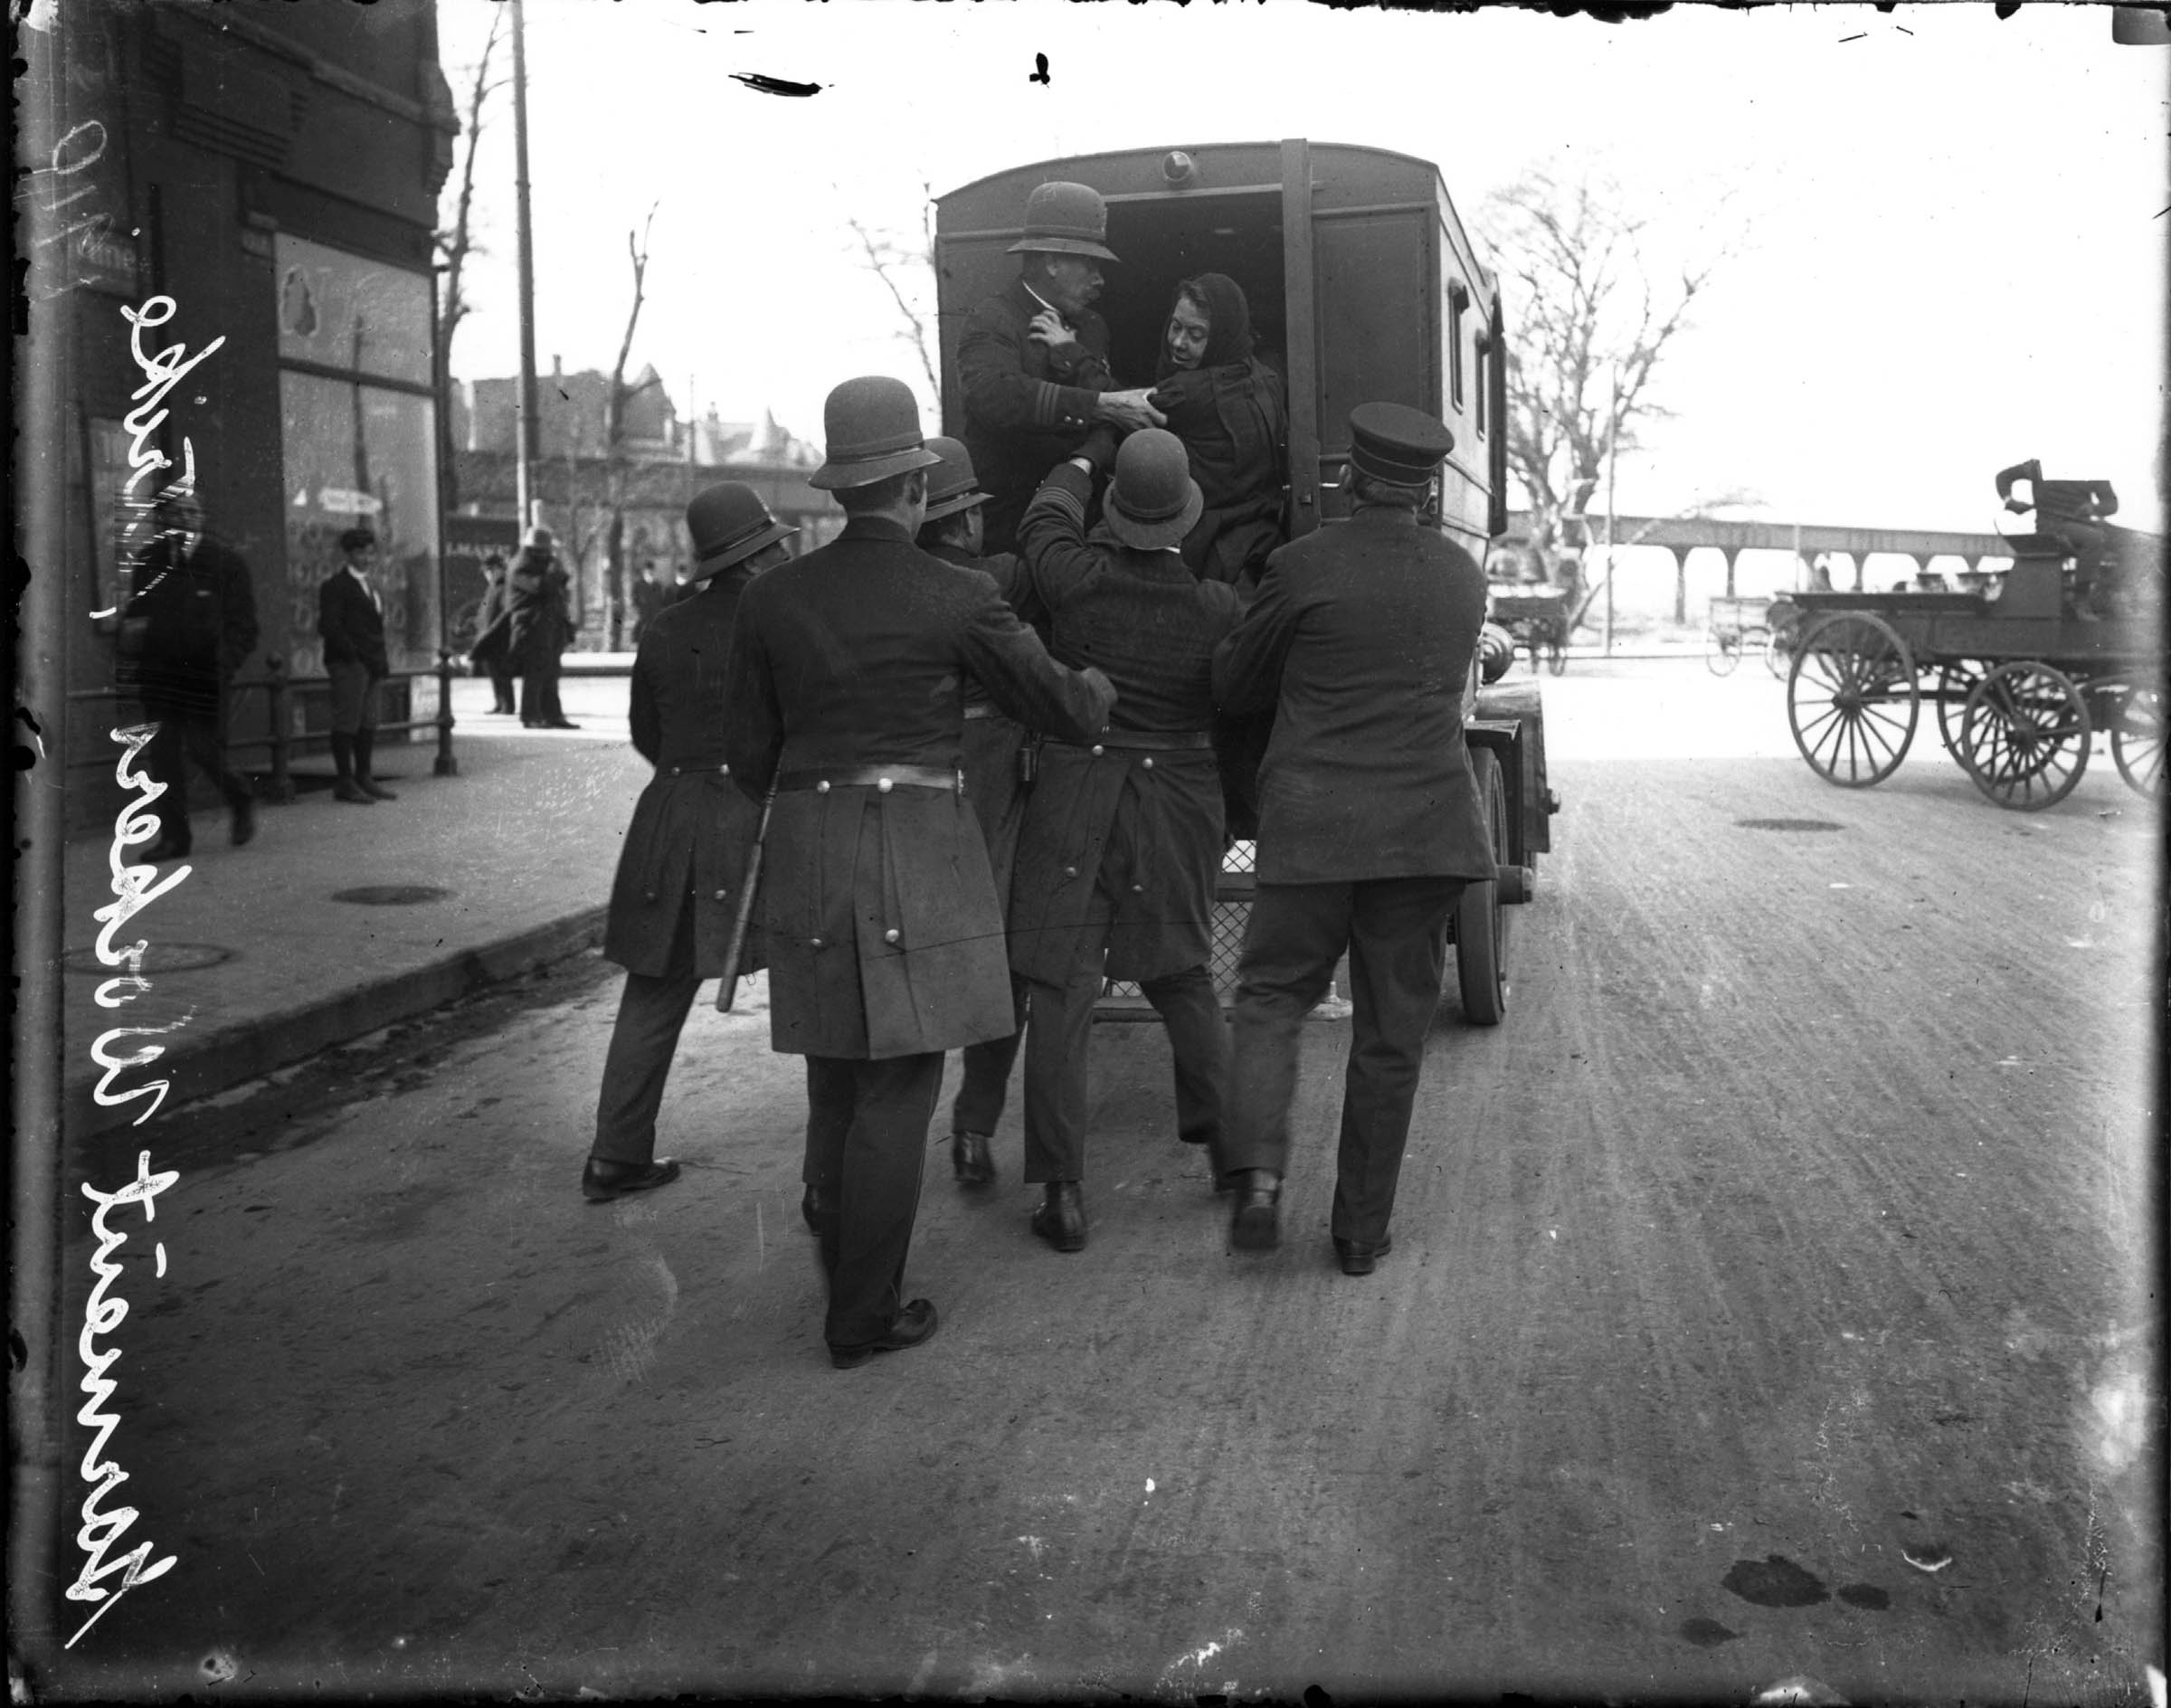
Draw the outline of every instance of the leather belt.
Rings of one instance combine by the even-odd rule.
[[[953,769],[912,764],[830,766],[799,769],[780,773],[775,786],[780,792],[803,791],[825,792],[833,788],[871,787],[886,793],[895,786],[933,789],[962,793],[963,787],[962,773]]]
[[[1197,751],[1209,749],[1213,743],[1209,731],[1184,731],[1157,732],[1122,730],[1108,730],[1101,733],[1092,744],[1063,744],[1067,745],[1082,746],[1087,751],[1096,754],[1111,749],[1123,751]]]

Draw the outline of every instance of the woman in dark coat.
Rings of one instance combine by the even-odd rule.
[[[1281,378],[1255,355],[1247,301],[1240,287],[1226,274],[1206,273],[1180,284],[1164,336],[1152,402],[1168,416],[1167,428],[1183,441],[1206,506],[1199,520],[1181,544],[1181,557],[1200,577],[1235,584],[1255,582],[1266,556],[1285,540],[1282,521],[1286,466],[1287,416]]]

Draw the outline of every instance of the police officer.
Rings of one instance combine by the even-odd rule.
[[[630,682],[630,721],[632,743],[656,771],[635,807],[612,887],[602,954],[628,971],[598,1096],[594,1145],[582,1178],[583,1196],[595,1202],[667,1184],[681,1172],[676,1160],[655,1158],[655,1121],[680,1032],[700,982],[735,975],[725,953],[760,811],[729,780],[722,734],[725,666],[740,598],[756,575],[790,557],[784,542],[799,531],[776,522],[750,487],[727,481],[697,493],[685,512],[697,558],[689,580],[694,594],[655,614],[642,628]],[[743,954],[740,967],[754,971],[758,955]]]
[[[1122,442],[1100,527],[1085,531],[1095,457],[1083,455],[1057,468],[1039,489],[1020,524],[1020,544],[1038,596],[1051,614],[1051,652],[1063,663],[1104,669],[1120,697],[1112,724],[1082,745],[1047,742],[1021,831],[1011,915],[1013,966],[1029,981],[1032,1020],[1026,1044],[1025,1124],[1026,1179],[1046,1184],[1031,1229],[1062,1252],[1082,1249],[1088,1230],[1082,1193],[1091,1016],[1104,977],[1137,981],[1168,1029],[1173,1056],[1179,1137],[1212,1147],[1219,1143],[1228,1039],[1209,972],[1213,888],[1224,847],[1222,794],[1211,735],[1213,651],[1237,622],[1242,604],[1233,586],[1196,577],[1177,549],[1203,508],[1182,441],[1168,432],[1147,428]]]
[[[1106,244],[1106,208],[1101,195],[1084,184],[1055,182],[1038,185],[1028,197],[1022,234],[1008,251],[1024,256],[1018,280],[974,307],[960,338],[957,364],[964,406],[963,441],[991,497],[985,521],[988,551],[1014,550],[1014,530],[1038,481],[1057,462],[1079,451],[1090,427],[1104,421],[1125,431],[1164,422],[1142,389],[1119,389],[1109,369],[1106,324],[1090,308],[1103,288],[1100,262],[1118,260]]]
[[[756,801],[773,792],[759,910],[770,973],[773,1048],[806,1056],[810,1105],[805,1170],[830,1295],[824,1332],[834,1365],[844,1370],[929,1339],[939,1321],[931,1301],[903,1301],[901,1286],[944,1052],[1014,1031],[1001,915],[972,802],[960,788],[963,678],[972,677],[1019,722],[1083,741],[1104,722],[1114,696],[1104,678],[1058,667],[980,571],[937,562],[914,546],[937,456],[925,450],[911,391],[897,380],[872,376],[838,385],[825,403],[826,460],[809,482],[836,494],[848,520],[835,541],[758,579],[744,594],[731,644],[724,743],[735,782]]]
[[[1465,883],[1493,876],[1493,853],[1464,745],[1462,694],[1485,609],[1484,572],[1468,553],[1418,519],[1453,438],[1441,422],[1400,404],[1368,403],[1351,412],[1351,518],[1282,546],[1268,561],[1256,600],[1214,659],[1215,697],[1228,711],[1277,710],[1262,774],[1256,890],[1238,964],[1228,1135],[1220,1162],[1234,1177],[1233,1244],[1252,1250],[1275,1246],[1301,1026],[1347,948],[1354,1008],[1331,1229],[1345,1274],[1366,1275],[1391,1246],[1389,1225],[1426,1038],[1442,985],[1446,926]]]
[[[962,754],[966,792],[983,834],[996,894],[1006,905],[1010,893],[1012,864],[1026,800],[1023,769],[1030,733],[1001,710],[975,679],[963,684],[965,728]],[[1044,635],[1045,621],[1021,563],[1010,553],[982,557],[984,491],[980,490],[970,454],[959,440],[937,435],[926,446],[942,462],[928,473],[927,508],[916,543],[932,556],[986,574],[1013,609]],[[1026,1018],[1026,985],[1012,975],[1012,1006],[1018,1027],[1009,1036],[969,1046],[962,1053],[962,1082],[951,1113],[951,1145],[953,1174],[960,1184],[984,1187],[996,1179],[990,1141],[1003,1107]]]

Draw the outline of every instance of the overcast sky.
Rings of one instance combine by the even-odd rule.
[[[609,369],[631,295],[625,233],[659,203],[634,366],[653,363],[683,412],[689,393],[735,420],[766,409],[817,443],[828,388],[857,372],[918,373],[886,294],[855,261],[846,218],[916,232],[924,179],[941,193],[1000,169],[1077,152],[1295,136],[1389,147],[1436,160],[1483,253],[1484,197],[1538,162],[1598,163],[1655,222],[1654,255],[1692,257],[1723,234],[1740,239],[1657,388],[1674,413],[1619,470],[1622,510],[1663,513],[1725,489],[1759,493],[1766,519],[1986,529],[1996,469],[2034,455],[2050,474],[2111,479],[2130,525],[2161,526],[2152,464],[2163,401],[2168,50],[2114,45],[2108,8],[2033,5],[2001,22],[1987,5],[1772,7],[1749,14],[1698,5],[1620,26],[1488,9],[1471,16],[1332,11],[1287,0],[1222,5],[944,4],[527,0],[538,363]],[[477,195],[484,243],[453,365],[463,378],[514,373],[518,365],[509,91],[487,113]],[[441,0],[441,58],[460,100],[495,8],[489,0]],[[822,85],[811,99],[759,94],[735,72]],[[1050,82],[1030,81],[1037,52],[1048,56]]]

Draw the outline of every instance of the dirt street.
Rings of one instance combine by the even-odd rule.
[[[1984,802],[1929,735],[1883,788],[1834,791],[1791,754],[1778,686],[1750,670],[1716,683],[1693,664],[1584,669],[1545,682],[1555,784],[1566,801],[1532,904],[1512,912],[1510,1017],[1495,1030],[1464,1027],[1449,998],[1430,1053],[1388,1258],[1364,1280],[1340,1275],[1325,1231],[1345,1025],[1310,1026],[1282,1251],[1235,1254],[1199,1159],[1175,1141],[1166,1045],[1152,1025],[1098,1029],[1088,1248],[1059,1257],[1028,1235],[1015,1103],[998,1138],[999,1189],[965,1198],[932,1146],[909,1281],[943,1313],[933,1345],[839,1374],[824,1358],[813,1246],[797,1219],[801,1065],[767,1051],[766,1016],[695,1012],[667,1104],[663,1148],[687,1160],[685,1181],[646,1200],[592,1208],[575,1191],[618,978],[591,959],[157,1123],[163,1279],[139,1231],[125,1246],[117,1457],[144,1537],[179,1558],[71,1651],[72,1694],[476,1691],[555,1697],[678,1691],[1195,1699],[1427,1692],[1742,1700],[1798,1675],[1848,1701],[2144,1703],[2160,1649],[2154,1122],[2141,978],[2154,884],[2149,810],[2103,764],[2060,811],[2023,817]],[[126,1133],[71,1162],[109,1188],[136,1172]],[[90,1247],[77,1218],[66,1320],[81,1321]]]

